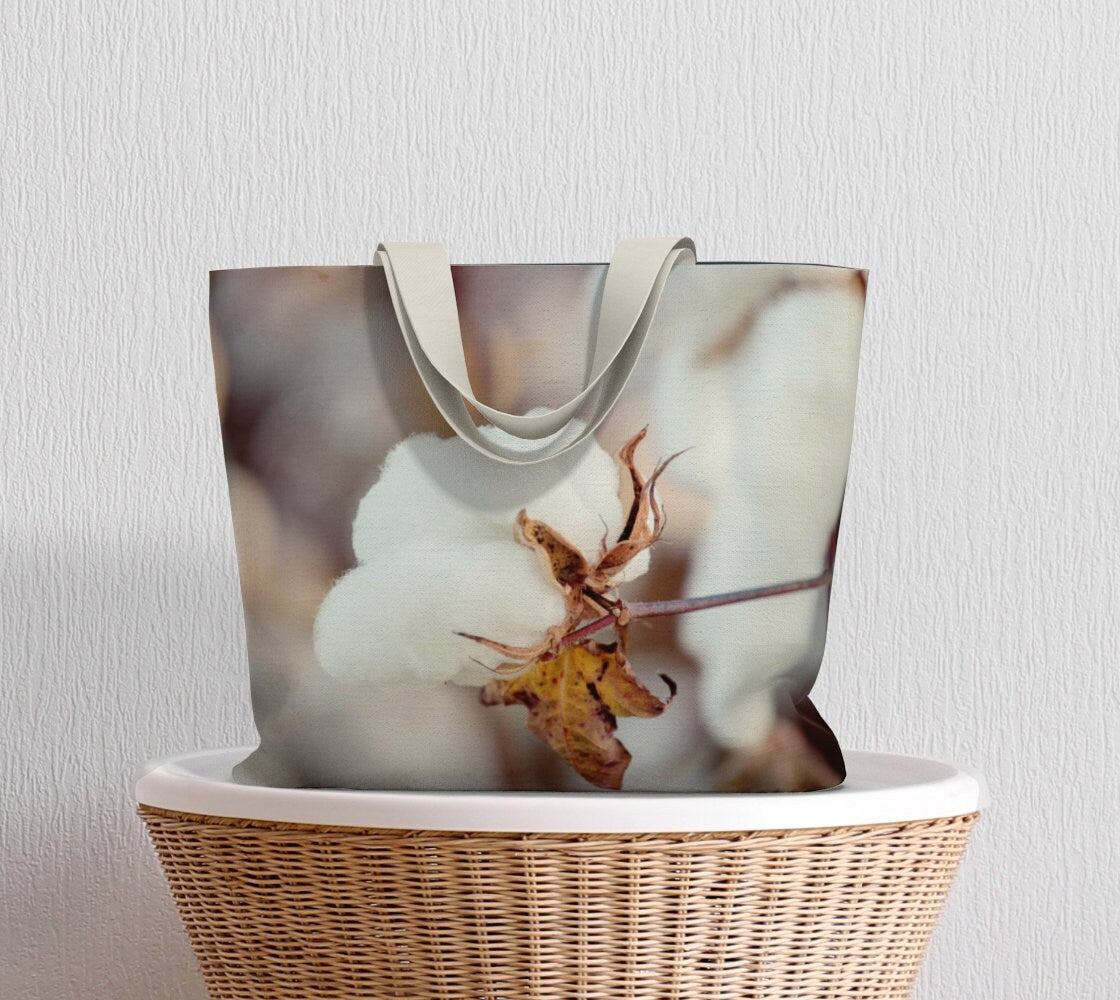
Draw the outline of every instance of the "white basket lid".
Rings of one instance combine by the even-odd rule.
[[[281,788],[234,782],[231,771],[253,748],[233,748],[189,753],[147,763],[136,772],[132,793],[140,804],[179,812],[253,820],[376,828],[479,832],[558,833],[696,833],[818,828],[904,822],[948,817],[974,812],[988,804],[982,778],[960,767],[921,758],[863,751],[846,752],[848,779],[837,788],[814,792],[773,793],[435,792]]]

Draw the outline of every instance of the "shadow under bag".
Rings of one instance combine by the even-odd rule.
[[[254,713],[261,744],[236,770],[237,780],[275,785],[431,790],[801,791],[832,787],[845,778],[841,748],[809,698],[823,656],[831,579],[850,451],[866,274],[819,264],[697,263],[691,240],[626,239],[607,264],[452,266],[437,244],[382,244],[373,267],[239,269],[212,273],[211,318],[219,407],[244,604]]]

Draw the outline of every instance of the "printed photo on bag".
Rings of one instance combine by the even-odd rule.
[[[841,748],[809,696],[824,654],[830,590],[850,452],[866,277],[860,270],[819,265],[696,264],[672,270],[635,363],[614,405],[586,440],[546,460],[526,464],[497,460],[456,433],[426,387],[404,338],[383,267],[272,268],[213,272],[211,318],[218,401],[244,606],[252,697],[261,746],[237,769],[238,780],[276,785],[428,790],[806,791],[834,786],[845,777]],[[505,414],[546,414],[581,394],[593,365],[606,265],[466,265],[451,270],[466,367],[475,400]],[[468,406],[480,440],[514,453],[543,446],[502,430]],[[587,432],[593,399],[543,444]]]

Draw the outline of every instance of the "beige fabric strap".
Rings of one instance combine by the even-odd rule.
[[[688,238],[626,239],[619,244],[609,266],[603,290],[590,376],[584,389],[565,404],[547,412],[528,415],[511,414],[482,404],[474,394],[467,369],[449,260],[443,246],[433,243],[385,243],[377,251],[404,339],[423,382],[438,409],[460,437],[480,451],[507,463],[526,464],[543,461],[574,448],[594,431],[610,411],[626,383],[640,353],[670,272],[681,259],[695,263],[695,246]],[[482,434],[466,408],[468,402],[489,422],[520,441],[518,446],[505,445]],[[524,442],[541,441],[537,448]]]

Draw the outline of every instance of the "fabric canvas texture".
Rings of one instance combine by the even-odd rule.
[[[808,791],[843,781],[844,761],[837,740],[809,698],[824,652],[831,578],[850,451],[866,278],[861,270],[820,265],[681,262],[664,269],[660,299],[641,316],[648,330],[626,378],[598,424],[595,407],[611,389],[606,378],[558,432],[528,440],[495,425],[485,414],[543,416],[582,394],[601,359],[595,355],[608,272],[606,264],[455,266],[444,283],[461,335],[475,445],[457,432],[437,404],[401,325],[426,323],[424,284],[395,288],[386,266],[268,268],[212,272],[211,325],[220,418],[244,606],[253,707],[261,744],[234,772],[238,780],[275,785],[427,790]],[[535,455],[588,435],[560,454],[519,465],[519,454]]]

